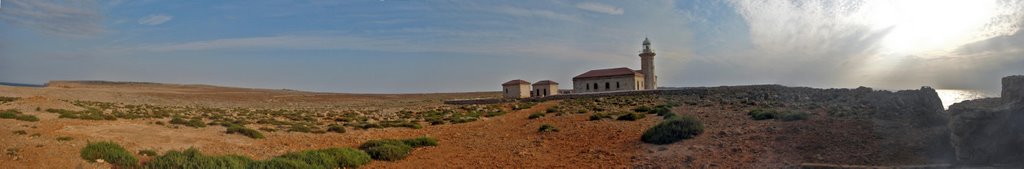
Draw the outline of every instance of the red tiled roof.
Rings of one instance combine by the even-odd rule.
[[[643,74],[638,71],[630,69],[625,67],[620,68],[602,69],[595,70],[591,70],[575,77],[573,79],[591,78],[602,77],[627,76],[643,76]]]
[[[513,80],[503,83],[502,86],[515,85],[519,85],[524,84],[529,85],[530,83],[526,81],[518,79],[514,80]]]
[[[553,81],[548,80],[544,80],[537,82],[533,84],[533,85],[537,86],[535,85],[558,85],[558,83]]]

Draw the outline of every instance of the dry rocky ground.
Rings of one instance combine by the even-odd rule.
[[[0,85],[0,96],[21,98],[14,101],[0,104],[0,110],[14,109],[40,118],[37,122],[0,119],[0,166],[7,168],[109,168],[107,164],[91,163],[78,157],[78,151],[89,141],[114,141],[133,151],[152,149],[162,152],[193,147],[213,155],[236,154],[265,159],[288,152],[329,147],[354,147],[370,139],[430,136],[439,139],[440,146],[419,148],[404,160],[392,162],[374,161],[365,168],[779,168],[794,167],[804,163],[825,163],[871,165],[901,165],[926,164],[947,158],[930,146],[936,144],[930,131],[943,128],[915,121],[932,114],[914,112],[933,111],[927,97],[919,98],[919,91],[896,93],[858,89],[828,90],[771,86],[709,88],[696,94],[664,96],[628,96],[608,98],[547,101],[523,110],[509,109],[519,105],[501,105],[507,114],[488,117],[476,114],[474,121],[455,123],[452,116],[445,116],[445,124],[431,125],[428,116],[409,121],[423,125],[420,129],[397,127],[359,129],[350,125],[346,133],[264,132],[266,139],[253,139],[240,135],[226,134],[224,127],[213,125],[202,129],[154,122],[168,122],[168,117],[108,120],[90,120],[59,118],[59,114],[44,111],[50,109],[81,111],[91,108],[74,102],[85,101],[125,105],[184,106],[229,109],[291,109],[312,111],[316,119],[311,124],[343,123],[329,120],[335,115],[318,111],[365,113],[369,123],[378,122],[377,117],[396,117],[395,112],[410,111],[416,114],[433,110],[461,110],[441,103],[444,99],[498,97],[497,92],[433,94],[340,94],[277,90],[230,88],[200,85],[170,85],[143,83],[56,82],[45,88],[9,87]],[[703,122],[706,131],[695,138],[667,145],[644,144],[639,139],[644,130],[662,121],[662,117],[650,114],[636,121],[590,120],[592,114],[627,112],[638,106],[654,106],[660,104],[679,104],[671,110],[677,114],[695,116]],[[757,108],[772,108],[806,112],[811,114],[806,121],[752,120],[746,112]],[[559,127],[559,132],[537,132],[542,123]],[[533,113],[545,112],[549,109],[558,110],[536,119],[527,118]],[[869,100],[898,101],[897,105],[874,103]],[[74,140],[58,140],[58,137],[70,137]],[[347,126],[358,122],[344,122]],[[283,121],[288,119],[270,117]]]

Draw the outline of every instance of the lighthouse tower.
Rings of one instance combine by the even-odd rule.
[[[642,50],[639,55],[641,59],[641,71],[644,75],[644,90],[652,90],[657,88],[657,77],[655,74],[654,63],[654,59],[655,53],[651,47],[651,43],[648,38],[645,37],[644,41],[642,43]]]

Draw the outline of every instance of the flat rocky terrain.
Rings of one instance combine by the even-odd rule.
[[[395,162],[373,161],[366,168],[786,168],[808,163],[863,165],[914,165],[942,163],[951,158],[945,112],[934,91],[929,88],[895,92],[866,89],[819,89],[768,85],[686,89],[678,94],[642,95],[477,105],[444,105],[442,100],[499,97],[497,92],[418,94],[347,94],[221,87],[202,85],[177,85],[145,83],[82,82],[53,82],[42,88],[0,86],[0,96],[10,98],[0,102],[0,110],[13,109],[39,118],[38,122],[0,118],[0,166],[19,168],[111,168],[109,164],[85,161],[77,155],[88,141],[114,141],[133,152],[146,149],[162,152],[193,147],[212,155],[236,154],[264,160],[288,152],[331,147],[355,147],[370,139],[428,136],[438,139],[440,146],[417,148],[406,158]],[[635,121],[615,120],[617,116],[632,113],[641,107],[671,106],[672,114],[697,117],[704,125],[704,132],[697,137],[666,145],[641,143],[640,137],[646,129],[662,121],[663,117],[651,113]],[[800,120],[754,120],[748,113],[756,108],[805,113],[807,118]],[[261,130],[267,138],[255,139],[225,132],[224,124],[241,124]],[[558,132],[537,132],[543,123],[557,127]],[[176,119],[200,121],[204,127],[172,122]],[[346,133],[329,132],[330,126],[344,126]],[[545,114],[538,118],[529,118],[534,114]]]

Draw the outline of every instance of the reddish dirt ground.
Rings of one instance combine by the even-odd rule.
[[[692,106],[686,105],[672,109],[678,114],[696,116],[705,124],[705,132],[695,138],[668,145],[643,144],[639,139],[644,130],[661,121],[661,117],[650,115],[638,121],[618,121],[612,120],[588,121],[589,114],[549,115],[538,119],[528,119],[529,114],[545,110],[559,101],[548,101],[528,109],[467,123],[426,126],[421,129],[393,128],[363,130],[351,129],[346,133],[311,134],[307,133],[266,132],[267,139],[254,140],[243,136],[226,134],[224,127],[216,126],[201,128],[173,128],[152,124],[153,120],[94,121],[70,119],[58,119],[55,114],[35,111],[36,106],[42,109],[74,106],[57,100],[81,97],[59,97],[74,94],[65,92],[70,89],[25,89],[4,87],[0,92],[0,96],[34,97],[0,105],[0,109],[16,109],[41,118],[39,122],[26,122],[0,118],[0,147],[5,153],[0,155],[0,167],[5,168],[109,168],[109,165],[88,162],[78,157],[78,151],[89,141],[111,140],[119,143],[131,151],[153,149],[162,152],[194,147],[212,155],[241,154],[264,160],[287,152],[332,147],[355,147],[368,140],[386,138],[405,138],[421,136],[430,136],[439,139],[440,146],[418,148],[406,159],[394,162],[374,161],[364,168],[784,168],[810,162],[850,164],[886,163],[876,152],[880,151],[879,140],[873,133],[871,123],[865,120],[829,118],[820,110],[814,111],[808,120],[787,122],[772,120],[755,121],[749,118],[746,107],[733,107],[728,105]],[[542,133],[537,131],[542,124],[550,124],[559,128],[559,132]],[[118,95],[129,98],[138,94],[113,92],[102,95]],[[73,141],[56,141],[61,136],[74,137]],[[25,135],[14,134],[20,130],[27,131]],[[374,105],[388,101],[373,101]],[[453,96],[427,96],[432,98]]]

